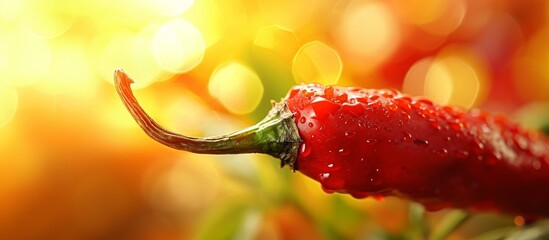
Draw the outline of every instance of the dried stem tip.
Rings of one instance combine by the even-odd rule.
[[[148,136],[161,143],[172,148],[196,153],[213,154],[265,153],[281,159],[281,165],[289,164],[292,169],[298,154],[298,149],[301,141],[293,115],[284,102],[275,104],[273,108],[269,113],[267,117],[255,125],[240,131],[221,136],[200,138],[190,137],[169,131],[161,126],[150,117],[142,108],[134,96],[130,86],[133,80],[121,70],[116,70],[114,76],[116,89],[124,104],[135,120]]]

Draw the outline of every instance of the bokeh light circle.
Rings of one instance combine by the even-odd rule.
[[[202,61],[205,50],[205,42],[199,30],[192,24],[184,20],[176,19],[167,22],[161,26],[154,37],[152,44],[152,48],[153,54],[158,65],[164,70],[175,73],[184,73],[194,68]]]
[[[49,7],[45,6],[37,10],[28,11],[22,14],[21,20],[21,24],[22,28],[42,38],[50,39],[55,38],[61,35],[70,29],[74,22],[74,18],[70,15],[66,14],[59,14],[52,10],[48,9]]]
[[[337,84],[341,76],[343,65],[340,57],[337,51],[323,43],[319,41],[313,41],[302,46],[296,54],[293,60],[292,72],[295,80],[298,83],[310,83],[314,82],[329,85]]]
[[[363,68],[372,68],[387,60],[399,45],[400,37],[398,24],[393,12],[383,2],[373,1],[369,2],[349,5],[340,22],[336,37],[339,44],[339,48],[343,50],[345,54],[360,62]]]
[[[156,63],[155,59],[151,50],[152,40],[155,32],[154,27],[147,27],[137,34],[128,31],[106,32],[99,35],[94,40],[94,50],[98,55],[95,63],[99,70],[103,79],[112,84],[113,73],[114,69],[122,68],[127,72],[131,73],[132,78],[136,80],[132,87],[135,88],[142,88],[148,86],[156,80],[161,71],[160,67]]]
[[[487,81],[486,72],[486,66],[473,55],[460,48],[449,48],[444,50],[437,56],[433,58],[425,58],[418,61],[410,68],[403,82],[403,90],[406,94],[425,96],[437,103],[465,107],[470,107],[483,97],[486,90]]]
[[[251,69],[238,62],[230,61],[219,65],[214,71],[211,76],[208,85],[208,89],[211,95],[215,97],[231,112],[237,114],[244,114],[252,112],[258,105],[263,97],[264,89],[263,85],[258,75]]]
[[[297,38],[293,32],[280,26],[274,25],[270,25],[261,28],[255,36],[253,44],[256,46],[264,49],[274,53],[280,56],[285,60],[291,61],[291,60],[297,51],[299,47]]]
[[[52,51],[47,41],[31,34],[17,30],[14,30],[8,31],[0,38],[0,50],[5,50],[0,54],[4,55],[1,63],[0,70],[2,68],[8,73],[3,76],[11,76],[6,81],[13,85],[17,86],[28,85],[44,78],[50,70],[52,58]]]

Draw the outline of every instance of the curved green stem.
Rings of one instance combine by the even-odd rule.
[[[121,70],[116,70],[114,76],[116,89],[124,104],[140,127],[144,130],[146,134],[158,142],[175,149],[197,153],[212,154],[265,153],[281,159],[283,165],[288,164],[293,168],[298,153],[298,149],[301,141],[293,115],[284,103],[277,103],[266,118],[255,125],[240,131],[225,135],[213,137],[198,138],[185,136],[165,129],[152,119],[142,108],[134,96],[130,86],[133,81],[130,77]]]

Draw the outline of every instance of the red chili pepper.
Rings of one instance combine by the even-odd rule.
[[[266,153],[281,159],[283,163],[320,182],[326,192],[348,193],[357,198],[395,196],[419,202],[431,210],[446,208],[460,208],[478,211],[493,211],[524,216],[530,218],[549,217],[549,155],[549,140],[540,133],[525,130],[501,116],[488,114],[476,109],[468,111],[456,108],[436,105],[427,100],[410,97],[391,90],[375,90],[315,85],[302,85],[293,87],[282,101],[276,104],[267,117],[256,125],[242,131],[218,137],[192,138],[171,132],[161,127],[147,115],[134,98],[129,85],[133,81],[120,70],[116,70],[115,77],[117,90],[131,114],[148,135],[157,141],[173,148],[199,153],[227,154],[242,153]]]

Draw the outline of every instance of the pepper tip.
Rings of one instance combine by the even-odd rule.
[[[117,69],[114,71],[114,75],[115,83],[117,83],[117,85],[120,83],[126,85],[128,85],[135,82],[121,69]]]

